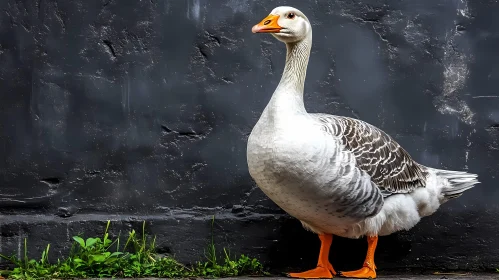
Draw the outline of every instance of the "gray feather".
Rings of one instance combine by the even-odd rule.
[[[350,151],[355,156],[356,162],[356,166],[369,174],[372,180],[380,189],[384,197],[388,196],[395,193],[408,193],[419,187],[426,187],[426,182],[427,172],[424,167],[415,162],[411,157],[399,144],[383,131],[363,121],[347,117],[324,114],[311,114],[319,120],[323,125],[325,130],[334,136],[340,139],[346,150]]]

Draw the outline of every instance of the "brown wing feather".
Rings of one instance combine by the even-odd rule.
[[[414,161],[411,157],[399,144],[383,131],[369,124],[359,120],[346,117],[322,114],[313,114],[325,125],[325,129],[335,136],[341,139],[343,145],[354,154],[358,168],[362,169],[371,176],[371,180],[383,190],[392,193],[408,193],[418,187],[425,187],[427,173],[420,164]]]

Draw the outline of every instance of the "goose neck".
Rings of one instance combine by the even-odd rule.
[[[311,45],[311,39],[307,38],[301,41],[293,43],[287,43],[286,46],[287,50],[286,57],[286,61],[284,71],[279,85],[284,86],[291,87],[300,91],[303,92],[307,68],[310,55]]]
[[[285,67],[280,81],[274,94],[276,98],[276,102],[284,103],[293,103],[295,109],[299,109],[305,111],[303,101],[304,86],[305,82],[307,68],[309,60],[311,47],[311,35],[308,35],[305,39],[298,42],[286,44],[287,51]]]

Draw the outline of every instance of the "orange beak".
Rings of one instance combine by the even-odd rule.
[[[270,15],[265,18],[259,23],[253,26],[252,31],[254,33],[275,33],[279,32],[282,28],[277,22],[279,18],[279,15]]]

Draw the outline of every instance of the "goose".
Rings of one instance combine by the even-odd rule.
[[[374,256],[379,236],[384,236],[403,230],[409,230],[417,224],[421,218],[432,214],[444,203],[459,196],[479,183],[476,174],[432,168],[418,163],[392,138],[380,129],[364,121],[348,117],[321,113],[309,113],[305,110],[303,97],[306,74],[312,43],[312,28],[309,20],[300,10],[287,6],[281,6],[274,9],[259,23],[252,27],[252,33],[269,33],[286,45],[286,57],[284,69],[279,83],[248,138],[247,147],[247,162],[250,175],[265,195],[291,216],[299,220],[304,228],[318,235],[321,245],[316,268],[304,272],[288,273],[287,277],[308,279],[315,278],[332,278],[336,275],[351,278],[377,278]],[[357,270],[337,273],[328,259],[329,251],[334,235],[354,239],[366,237],[368,245],[366,257],[362,267]]]

